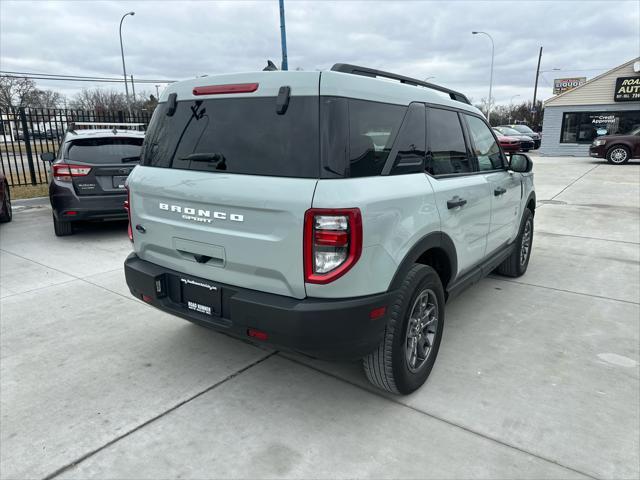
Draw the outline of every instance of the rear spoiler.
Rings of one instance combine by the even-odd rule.
[[[147,125],[144,123],[118,122],[71,122],[66,130],[74,135],[77,126],[88,127],[87,129],[93,129],[114,127],[113,128],[114,135],[118,130],[117,126],[118,127],[126,127],[120,130],[133,130],[140,131]],[[134,127],[132,128],[126,128],[128,127]]]
[[[374,69],[349,64],[337,63],[330,69],[333,71],[375,78],[379,77],[397,80],[401,83],[416,86],[421,86],[442,92],[448,94],[451,99],[471,105],[471,103],[465,95],[459,92],[437,85],[413,78]]]

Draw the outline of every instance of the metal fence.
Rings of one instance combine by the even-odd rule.
[[[41,160],[40,154],[46,152],[56,153],[60,143],[69,125],[74,122],[100,122],[141,123],[148,124],[152,112],[143,111],[130,113],[123,111],[88,111],[69,109],[50,109],[13,108],[5,110],[0,109],[0,163],[1,169],[11,186],[44,184],[48,182],[47,173],[49,165]]]

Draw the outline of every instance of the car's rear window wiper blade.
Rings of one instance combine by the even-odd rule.
[[[216,169],[221,170],[226,170],[226,160],[224,156],[220,153],[193,153],[180,158],[180,160],[185,161],[208,162],[214,164]]]
[[[222,154],[218,153],[193,153],[180,158],[180,160],[185,161],[191,161],[216,162],[224,162],[225,158]]]
[[[126,157],[121,159],[121,162],[124,163],[136,161],[139,161],[141,158],[141,156],[133,156],[131,157]]]

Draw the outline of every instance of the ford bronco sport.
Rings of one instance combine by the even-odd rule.
[[[405,395],[423,385],[433,366],[443,333],[446,300],[492,271],[515,277],[525,273],[531,251],[535,202],[531,160],[524,154],[506,158],[482,114],[461,93],[414,79],[362,67],[339,64],[326,72],[263,72],[211,76],[172,84],[165,90],[149,124],[141,161],[128,178],[130,230],[134,251],[125,261],[126,281],[133,295],[158,308],[222,332],[323,358],[362,358],[368,380],[382,389]]]

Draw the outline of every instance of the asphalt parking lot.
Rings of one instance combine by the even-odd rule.
[[[164,314],[129,296],[121,266],[130,249],[125,224],[90,225],[72,237],[55,238],[47,205],[16,206],[13,223],[0,227],[1,363],[0,475],[4,478],[469,478],[638,478],[640,474],[640,374],[639,363],[640,295],[640,163],[616,166],[585,158],[534,158],[538,201],[533,252],[528,274],[517,280],[489,277],[449,304],[443,342],[433,373],[423,388],[409,397],[390,396],[369,388],[359,364],[322,362],[254,346]]]

